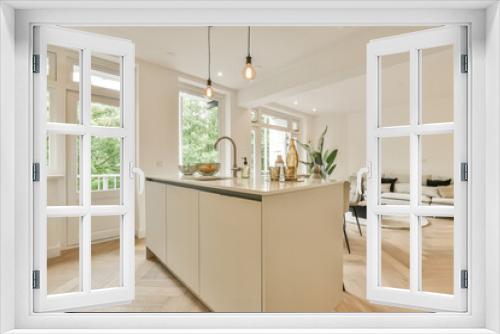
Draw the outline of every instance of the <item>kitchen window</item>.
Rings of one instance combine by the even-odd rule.
[[[180,91],[179,96],[180,121],[179,140],[180,145],[179,150],[179,158],[180,164],[187,165],[205,162],[219,162],[220,152],[214,148],[214,144],[220,135],[220,107],[221,103],[216,99],[211,100],[199,95]]]

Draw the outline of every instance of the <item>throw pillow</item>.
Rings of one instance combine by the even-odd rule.
[[[445,180],[436,180],[428,179],[427,182],[427,186],[435,187],[442,186],[448,186],[452,183],[451,182],[452,178]]]
[[[438,187],[438,192],[440,196],[440,197],[449,199],[454,198],[454,186],[452,185],[448,186],[446,186]]]
[[[381,186],[381,193],[386,193],[391,192],[391,184],[387,183],[382,183]]]
[[[399,178],[392,178],[382,177],[381,179],[381,183],[384,184],[390,184],[390,192],[394,192],[394,185],[398,179]]]

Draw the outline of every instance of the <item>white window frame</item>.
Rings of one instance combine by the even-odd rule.
[[[18,333],[46,332],[36,328],[67,328],[64,332],[77,332],[73,328],[80,328],[79,332],[105,333],[110,331],[83,330],[87,328],[136,328],[127,333],[145,333],[139,328],[212,328],[204,332],[221,332],[215,328],[246,328],[243,332],[248,332],[249,324],[258,332],[270,332],[256,328],[295,328],[294,333],[331,332],[346,332],[345,328],[362,328],[364,333],[387,333],[389,327],[400,333],[456,333],[459,328],[468,328],[461,333],[498,333],[500,328],[498,316],[500,309],[499,265],[500,257],[498,221],[500,217],[498,202],[500,197],[498,170],[500,136],[498,132],[500,97],[500,11],[496,2],[490,1],[465,2],[456,0],[427,2],[407,1],[388,3],[383,1],[319,3],[302,1],[292,4],[282,2],[271,9],[259,2],[211,3],[204,6],[216,9],[210,19],[211,24],[267,25],[271,23],[283,25],[395,25],[470,24],[472,87],[468,93],[471,101],[470,126],[471,140],[468,144],[471,155],[471,198],[469,218],[475,223],[469,241],[474,274],[470,282],[469,311],[465,314],[301,314],[279,314],[149,315],[125,314],[118,315],[60,314],[35,315],[30,312],[31,306],[30,271],[32,203],[30,198],[31,114],[30,37],[32,23],[91,25],[113,24],[118,25],[205,25],[207,21],[207,10],[177,3],[127,2],[128,6],[144,7],[140,13],[135,9],[122,9],[123,2],[102,2],[83,5],[88,10],[82,11],[77,8],[83,2],[75,2],[62,9],[52,2],[43,0],[35,2],[6,1],[0,5],[0,123],[1,130],[0,211],[2,222],[0,228],[0,264],[2,271],[0,278],[0,328],[3,332],[13,329]],[[45,6],[51,6],[52,10],[39,10]],[[13,7],[26,10],[14,11]],[[398,8],[387,8],[392,4]]]
[[[51,26],[36,26],[34,30],[33,45],[34,51],[40,55],[40,68],[45,68],[48,45],[80,49],[80,69],[83,80],[79,84],[79,99],[81,103],[81,122],[77,124],[51,122],[46,120],[45,106],[46,102],[47,81],[43,70],[33,75],[33,162],[40,162],[44,159],[45,145],[45,136],[49,133],[80,136],[80,194],[81,200],[79,205],[61,206],[50,206],[47,202],[47,174],[45,165],[41,163],[39,169],[40,181],[33,184],[33,269],[39,271],[40,287],[33,290],[33,312],[68,310],[81,307],[133,301],[135,290],[135,276],[134,221],[135,191],[132,179],[132,170],[128,171],[129,166],[133,167],[135,151],[133,82],[134,46],[128,41],[74,30]],[[80,290],[76,292],[55,294],[48,294],[47,237],[48,217],[76,217],[80,219],[79,268]],[[117,128],[90,126],[92,90],[90,80],[92,52],[115,55],[120,58],[121,76],[121,90],[119,94],[121,103],[121,127]],[[120,259],[119,286],[102,289],[92,289],[91,267],[92,218],[98,216],[116,216],[120,218]],[[99,205],[91,202],[91,136],[119,138],[121,142],[121,202],[116,205]]]
[[[467,53],[466,43],[466,27],[445,26],[374,40],[370,42],[367,48],[367,160],[371,169],[368,176],[367,235],[367,299],[379,302],[424,309],[466,311],[467,290],[461,288],[460,279],[461,270],[467,270],[467,245],[466,241],[467,223],[467,182],[460,180],[461,168],[460,164],[467,161],[467,130],[466,126],[468,73],[461,73],[461,56]],[[422,265],[421,258],[422,244],[419,219],[426,216],[439,217],[454,217],[453,227],[453,294],[440,294],[422,290]],[[453,121],[427,124],[422,122],[422,105],[421,50],[438,47],[450,44],[453,48],[453,69],[452,73],[453,87]],[[420,203],[422,172],[422,148],[421,139],[423,135],[437,135],[448,134],[453,136],[453,154],[454,206],[425,206]],[[408,217],[410,226],[409,233],[410,241],[408,245],[409,255],[408,289],[402,289],[382,286],[380,282],[382,271],[382,234],[380,224],[383,215]],[[383,205],[379,202],[382,156],[381,140],[387,138],[403,138],[409,141],[410,156],[408,170],[410,174],[410,205]],[[380,93],[383,89],[381,64],[383,56],[402,54],[409,54],[408,71],[410,85],[408,113],[409,119],[408,125],[388,126],[380,125],[383,114]]]
[[[178,132],[179,130],[178,165],[182,164],[182,127],[183,117],[181,108],[182,108],[180,101],[181,99],[181,94],[183,93],[198,97],[203,98],[204,94],[204,91],[198,87],[192,86],[185,84],[179,84],[178,96],[179,98],[178,110],[179,114],[179,121]],[[218,107],[218,124],[219,136],[224,136],[226,132],[225,131],[225,126],[226,100],[226,96],[222,94],[216,93],[213,98],[213,100],[217,100],[219,104]],[[219,149],[219,162],[229,162],[225,158],[225,146],[221,145]],[[229,170],[227,166],[223,166],[223,170]]]

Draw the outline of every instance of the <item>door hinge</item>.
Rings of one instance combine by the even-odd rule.
[[[468,163],[466,162],[462,162],[461,165],[461,181],[468,181],[468,173],[469,175],[468,168]]]
[[[40,55],[34,54],[33,56],[32,63],[32,67],[33,73],[40,73]]]
[[[464,73],[468,73],[468,55],[465,54],[461,56],[461,72]]]
[[[32,275],[32,288],[35,289],[40,289],[40,271],[38,270],[33,270]]]
[[[33,182],[39,182],[40,180],[40,164],[38,163],[33,163],[32,170],[32,178]]]
[[[468,270],[461,270],[461,288],[463,289],[467,289],[468,287]]]

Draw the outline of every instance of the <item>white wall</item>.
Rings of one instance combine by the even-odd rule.
[[[337,166],[331,177],[335,179],[344,179],[353,174],[360,168],[365,165],[366,157],[366,120],[364,112],[351,112],[347,113],[338,113],[324,114],[312,117],[311,124],[311,135],[312,143],[316,146],[320,135],[326,126],[328,126],[324,147],[329,150],[334,149],[338,149],[337,162]]]
[[[178,77],[176,73],[165,68],[139,60],[137,60],[138,68],[138,79],[137,83],[138,97],[138,121],[139,125],[138,138],[139,147],[138,149],[139,165],[147,175],[170,173],[177,173],[179,136],[178,127],[179,118],[178,105]]]

